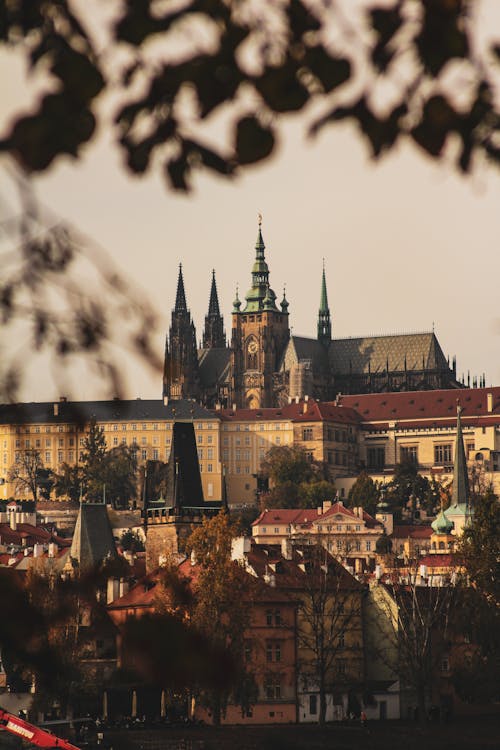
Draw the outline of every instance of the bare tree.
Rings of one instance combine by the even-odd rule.
[[[319,696],[319,723],[323,724],[326,720],[328,694],[348,686],[351,681],[359,682],[362,677],[359,673],[362,668],[361,584],[352,576],[328,552],[319,541],[312,545],[306,545],[296,548],[303,561],[299,564],[304,573],[301,589],[298,595],[300,601],[298,615],[298,661],[300,678],[303,684],[317,689]]]
[[[8,472],[8,481],[13,482],[15,486],[16,494],[29,493],[34,501],[37,502],[40,485],[39,481],[40,475],[44,468],[40,452],[35,449],[27,449],[19,453],[15,462]]]
[[[421,724],[426,721],[437,666],[446,649],[446,639],[449,623],[450,609],[455,596],[455,588],[449,584],[438,585],[430,579],[426,580],[414,570],[394,581],[379,583],[371,590],[376,602],[376,612],[373,632],[376,636],[367,645],[367,653],[371,659],[380,659],[394,675],[398,675],[401,681],[402,690],[409,692],[416,703],[418,717]]]

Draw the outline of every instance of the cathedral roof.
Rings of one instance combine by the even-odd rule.
[[[198,351],[199,363],[199,373],[200,381],[203,387],[209,387],[219,383],[224,382],[230,379],[231,350],[226,347],[217,347],[209,349],[201,349]]]
[[[449,365],[433,332],[422,333],[387,335],[370,337],[334,339],[329,349],[329,357],[333,373],[345,375],[354,374],[365,374],[385,371],[388,367],[389,371],[434,370],[449,369]]]

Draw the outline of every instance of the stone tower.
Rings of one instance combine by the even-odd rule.
[[[222,348],[226,347],[226,339],[223,322],[223,318],[220,311],[215,276],[215,269],[212,272],[212,279],[208,313],[205,317],[205,326],[203,336],[203,349]]]
[[[187,306],[182,271],[182,265],[180,263],[175,306],[172,312],[170,331],[166,342],[163,384],[163,397],[176,399],[187,398],[199,398],[200,393],[197,349],[196,342],[196,330]]]
[[[238,407],[257,408],[271,407],[276,404],[272,380],[277,376],[281,358],[290,336],[288,317],[288,303],[284,295],[279,310],[276,304],[276,295],[269,283],[269,270],[265,258],[265,248],[259,219],[255,261],[252,270],[252,285],[245,297],[246,303],[243,309],[237,293],[233,308],[232,323],[232,386],[233,400]]]

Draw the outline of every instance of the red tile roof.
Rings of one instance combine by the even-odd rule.
[[[488,388],[459,389],[353,395],[342,395],[337,400],[337,404],[356,410],[364,422],[384,422],[397,421],[400,426],[400,420],[449,419],[453,425],[456,420],[457,399],[462,407],[462,420],[466,426],[468,418],[487,417],[497,424],[500,420],[500,386]],[[488,412],[488,394],[492,394],[492,411]]]
[[[394,526],[393,532],[391,535],[392,538],[401,538],[424,539],[430,538],[433,533],[431,526],[420,526],[406,525],[404,526]]]
[[[289,420],[293,422],[329,421],[345,424],[357,424],[361,419],[354,409],[336,405],[332,402],[320,403],[311,398],[306,401],[294,402],[279,408],[245,409],[224,409],[216,411],[216,415],[223,421],[246,421],[257,422]]]

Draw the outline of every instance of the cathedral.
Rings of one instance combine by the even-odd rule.
[[[206,316],[201,348],[197,347],[196,330],[187,305],[181,265],[179,271],[175,305],[166,342],[162,397],[170,399],[191,398],[209,407],[230,406],[253,409],[282,406],[292,399],[310,396],[323,401],[334,400],[340,392],[344,394],[444,389],[462,387],[456,377],[456,359],[451,366],[445,357],[434,332],[337,339],[333,338],[324,267],[322,275],[316,338],[297,337],[290,332],[288,302],[284,294],[280,303],[269,283],[269,268],[265,258],[265,246],[259,222],[250,287],[243,302],[236,293],[232,313],[231,340],[227,342],[223,319],[220,309],[214,271],[212,277],[208,311]]]

